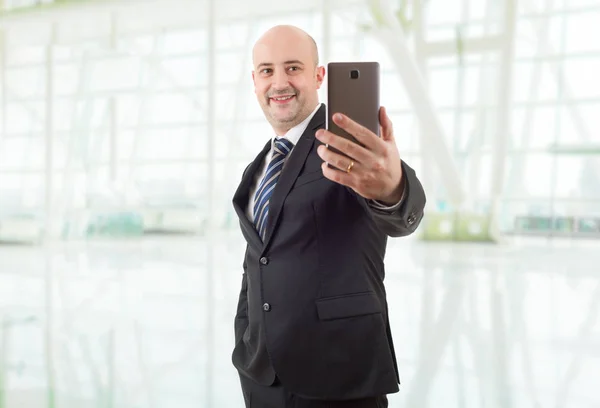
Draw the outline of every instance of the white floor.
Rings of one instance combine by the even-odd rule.
[[[156,408],[243,407],[237,376],[230,362],[233,331],[232,322],[240,286],[243,243],[238,233],[207,238],[162,237],[131,241],[59,244],[43,247],[0,246],[0,391],[0,408],[99,408]],[[401,372],[401,392],[390,397],[390,407],[431,408],[570,407],[600,407],[600,241],[554,241],[528,240],[504,245],[426,244],[410,239],[394,239],[388,247],[386,280],[393,331]]]

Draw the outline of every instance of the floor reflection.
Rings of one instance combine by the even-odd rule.
[[[141,241],[76,243],[55,245],[47,248],[0,247],[0,388],[0,407],[69,407],[152,408],[243,407],[238,378],[230,362],[233,332],[232,322],[239,290],[244,243],[236,232],[208,238],[148,238]],[[390,407],[587,407],[600,407],[600,394],[596,391],[600,370],[600,271],[600,245],[590,241],[565,242],[530,240],[503,245],[425,244],[413,239],[394,239],[388,247],[386,284],[394,337],[401,373],[401,392],[390,396]]]

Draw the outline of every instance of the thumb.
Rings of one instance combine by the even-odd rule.
[[[380,130],[381,136],[384,141],[389,141],[394,139],[393,132],[393,128],[392,123],[387,114],[385,107],[381,106],[379,116],[380,116],[379,120],[381,125]]]

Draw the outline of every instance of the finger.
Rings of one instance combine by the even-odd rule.
[[[370,150],[376,153],[380,153],[384,150],[384,146],[382,146],[382,142],[378,136],[371,131],[350,118],[340,113],[333,114],[333,121],[341,128],[353,136],[361,143]]]
[[[324,145],[318,147],[317,151],[319,155],[325,162],[330,164],[334,166],[342,171],[346,172],[352,161],[352,171],[356,171],[357,167],[359,167],[360,163],[354,159],[346,157],[333,151],[329,149]]]
[[[319,129],[314,135],[323,143],[333,147],[358,162],[367,164],[372,162],[374,159],[374,154],[365,148],[354,142],[345,138],[338,136],[331,132],[324,129]]]
[[[355,183],[355,179],[352,173],[346,173],[344,169],[344,171],[340,171],[329,167],[325,161],[322,166],[323,175],[330,180],[343,185],[353,188]]]
[[[382,138],[383,140],[388,141],[393,139],[393,126],[385,108],[385,107],[381,106],[379,114],[380,118],[379,118],[381,126],[380,126]]]

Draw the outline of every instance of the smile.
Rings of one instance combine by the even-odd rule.
[[[277,103],[283,103],[288,101],[295,97],[295,95],[288,95],[286,96],[270,97],[271,100]]]

